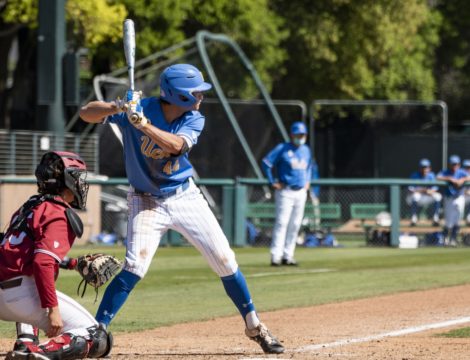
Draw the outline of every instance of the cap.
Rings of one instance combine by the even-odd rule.
[[[463,167],[470,167],[470,159],[465,159],[463,162]]]
[[[449,164],[460,164],[461,161],[459,156],[457,155],[451,155],[449,158]]]
[[[421,159],[419,163],[420,167],[430,167],[431,165],[431,163],[428,159],[424,158],[422,159]]]
[[[292,135],[308,134],[307,133],[307,128],[304,122],[294,122],[291,126],[291,127],[290,131]]]

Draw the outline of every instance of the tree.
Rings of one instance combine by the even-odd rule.
[[[37,28],[38,0],[23,0],[12,2],[0,1],[0,52],[6,60],[16,39],[18,46],[18,58],[15,64],[0,61],[0,126],[15,128],[34,128],[36,68]],[[121,35],[121,25],[126,15],[125,7],[121,5],[111,5],[105,0],[67,0],[66,5],[66,16],[68,24],[69,40],[68,47],[72,50],[76,50],[82,47],[87,47],[92,54],[104,43],[117,41]],[[12,85],[7,87],[7,81],[10,76]],[[8,121],[7,113],[11,114],[12,122]]]
[[[440,32],[441,41],[436,52],[436,62],[435,71],[438,87],[439,98],[445,101],[449,107],[449,115],[450,123],[457,123],[470,118],[470,112],[467,105],[470,101],[470,94],[468,90],[470,86],[470,10],[468,6],[468,2],[461,0],[455,0],[451,1],[439,1],[436,10],[442,14],[443,23]]]
[[[363,99],[413,99],[430,100],[435,98],[435,82],[433,74],[434,51],[439,42],[438,31],[440,23],[440,16],[430,8],[425,0],[321,0],[313,2],[305,0],[288,1],[272,0],[273,7],[278,14],[283,14],[290,33],[289,37],[283,44],[290,56],[286,62],[287,74],[281,81],[276,84],[275,93],[281,97],[299,98],[308,102],[320,98]]]
[[[274,13],[268,6],[268,0],[260,0],[256,1],[244,0],[233,1],[229,0],[67,0],[66,5],[68,47],[75,50],[87,47],[89,60],[91,64],[91,76],[108,72],[124,65],[121,40],[122,22],[127,15],[136,22],[137,60],[155,52],[176,44],[195,35],[197,31],[205,29],[213,32],[227,34],[237,41],[252,60],[261,77],[270,89],[271,83],[282,75],[281,64],[285,58],[285,51],[278,45],[287,35],[287,31],[283,29],[282,17]],[[18,37],[19,28],[26,30],[28,40],[22,40],[21,46],[28,51],[28,57],[21,52],[16,65],[17,70],[22,62],[31,72],[16,71],[10,95],[14,102],[18,99],[25,99],[18,94],[29,93],[27,103],[23,102],[16,107],[25,112],[25,118],[30,118],[34,107],[34,79],[37,18],[37,8],[38,0],[21,0],[13,2],[0,1],[0,36],[5,26],[12,34],[11,40],[0,38],[0,54],[8,54],[11,47],[12,40]],[[217,63],[222,73],[227,75],[223,82],[230,89],[236,89],[239,96],[256,96],[246,72],[242,73],[235,69],[238,65],[234,59],[228,56],[225,64]],[[8,71],[3,63],[0,67],[0,98],[8,103],[8,92],[5,85]],[[29,89],[19,89],[19,83],[28,84]],[[4,117],[0,117],[0,126],[5,125]],[[219,49],[223,54],[228,55],[227,49]]]
[[[282,64],[287,57],[287,53],[280,45],[282,41],[287,39],[288,31],[284,26],[284,20],[281,14],[277,14],[270,9],[268,1],[264,0],[255,1],[251,0],[226,1],[214,0],[196,0],[194,4],[194,17],[189,19],[185,29],[190,30],[195,24],[215,33],[225,33],[237,42],[252,62],[254,66],[268,90],[271,90],[274,81],[279,80],[284,73]],[[225,69],[223,66],[219,73],[224,75],[226,93],[238,93],[238,97],[245,97],[249,98],[259,95],[246,70],[239,69],[238,59],[234,59],[229,54],[223,53],[225,61]],[[218,65],[224,65],[221,60]]]
[[[277,70],[285,58],[285,51],[279,46],[281,41],[287,36],[287,31],[282,29],[282,17],[274,13],[268,6],[268,0],[253,1],[249,0],[194,0],[190,1],[176,0],[119,0],[129,12],[129,17],[135,21],[137,46],[136,53],[137,58],[142,58],[179,43],[196,35],[199,30],[204,30],[228,35],[238,43],[251,59],[264,82],[269,89],[273,81],[283,73]],[[241,90],[251,86],[246,70],[239,69],[238,61],[226,49],[220,48],[211,55],[218,56],[219,61],[214,62],[219,74],[224,77],[222,81],[228,92],[235,87],[239,95],[242,93],[254,95],[254,91]],[[122,44],[115,43],[106,50],[100,49],[102,57],[116,59],[115,67],[123,65]]]

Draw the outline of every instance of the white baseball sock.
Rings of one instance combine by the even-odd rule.
[[[252,311],[248,313],[245,318],[247,326],[247,328],[251,330],[252,329],[256,328],[260,323],[260,321],[255,311]]]

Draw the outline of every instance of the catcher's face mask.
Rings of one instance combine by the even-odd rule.
[[[85,210],[86,205],[86,201],[89,185],[86,181],[87,172],[85,163],[81,157],[75,153],[54,151],[44,154],[36,170],[35,174],[37,179],[39,192],[43,194],[59,194],[65,188],[71,190],[74,195],[74,201],[70,204],[73,208]]]

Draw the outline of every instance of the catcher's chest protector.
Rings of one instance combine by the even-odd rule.
[[[81,237],[83,233],[83,224],[80,218],[77,213],[64,202],[55,199],[54,195],[34,195],[24,203],[19,212],[16,218],[13,223],[11,223],[7,231],[8,232],[11,230],[19,230],[25,232],[31,239],[35,239],[34,238],[31,231],[27,225],[26,220],[33,210],[37,206],[46,201],[52,202],[60,205],[64,207],[66,215],[68,222],[72,229],[74,233],[77,237]]]

